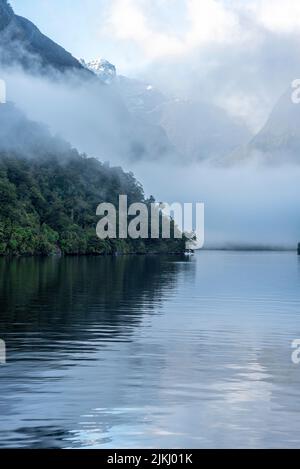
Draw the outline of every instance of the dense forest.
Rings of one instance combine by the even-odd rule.
[[[153,199],[145,200],[143,189],[131,173],[126,173],[120,168],[115,168],[80,153],[62,140],[53,136],[41,125],[31,122],[12,105],[0,105],[0,255],[50,255],[54,254],[75,255],[87,254],[94,255],[122,253],[173,252],[183,252],[185,247],[185,240],[172,239],[168,240],[139,240],[97,239],[96,226],[99,219],[96,215],[97,206],[102,202],[111,202],[118,208],[119,194],[127,194],[129,203],[138,202],[152,203]]]

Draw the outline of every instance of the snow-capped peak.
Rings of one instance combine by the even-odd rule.
[[[111,84],[115,79],[117,75],[116,68],[115,66],[108,61],[104,59],[100,58],[93,60],[89,62],[85,62],[85,60],[84,59],[80,59],[81,64],[86,68],[95,73],[103,82],[107,84]]]

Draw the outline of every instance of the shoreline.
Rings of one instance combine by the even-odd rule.
[[[36,254],[28,255],[17,255],[9,254],[0,256],[0,259],[21,259],[40,258],[47,259],[51,258],[56,259],[67,258],[71,258],[96,257],[102,258],[107,257],[114,257],[137,256],[159,256],[166,255],[171,256],[169,255],[176,256],[185,256],[185,252],[147,252],[145,253],[137,252],[127,253],[112,253],[96,254],[98,253],[90,254],[67,254],[55,255],[57,254],[49,255]]]
[[[297,252],[297,247],[287,247],[265,246],[231,246],[227,247],[226,246],[222,247],[207,247],[202,249],[202,251],[216,251],[247,252]]]
[[[138,257],[147,256],[174,256],[193,257],[193,255],[202,252],[225,252],[248,253],[267,253],[265,252],[273,253],[277,252],[278,253],[297,253],[297,249],[293,248],[269,248],[265,247],[259,248],[227,248],[213,247],[211,248],[205,248],[197,250],[192,255],[188,255],[184,252],[147,252],[143,253],[139,252],[121,253],[88,254],[75,254],[47,255],[38,254],[26,255],[15,255],[9,254],[0,256],[0,259],[28,259],[32,258],[47,259],[77,258],[90,257],[96,257],[100,258],[109,257],[113,257],[140,256]]]

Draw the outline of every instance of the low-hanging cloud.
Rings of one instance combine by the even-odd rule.
[[[159,127],[147,124],[131,115],[117,89],[113,86],[106,86],[97,77],[87,78],[75,72],[70,72],[63,75],[51,74],[42,76],[37,74],[33,75],[25,72],[20,68],[3,69],[1,74],[7,85],[7,99],[16,103],[19,108],[31,119],[46,124],[52,133],[60,135],[81,151],[105,161],[110,160],[114,165],[139,159],[154,159],[166,157],[171,148],[169,148],[167,137]]]

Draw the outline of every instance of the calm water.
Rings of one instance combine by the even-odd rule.
[[[7,342],[7,364],[0,367],[0,446],[5,447],[57,447],[66,448],[163,447],[191,448],[230,447],[300,447],[300,367],[291,362],[291,341],[300,337],[300,261],[294,253],[243,253],[201,252],[192,258],[146,257],[0,260],[0,337]]]

